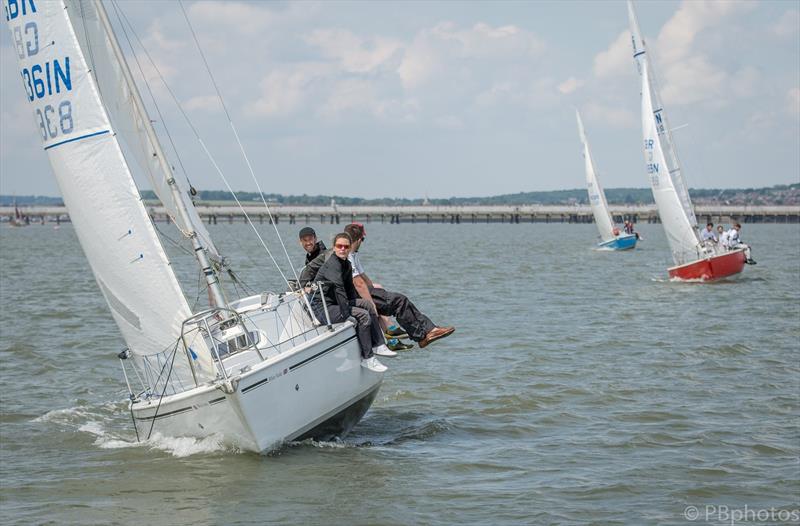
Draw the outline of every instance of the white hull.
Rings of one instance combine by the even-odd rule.
[[[346,322],[302,345],[257,364],[245,372],[230,376],[232,392],[226,392],[224,381],[202,386],[161,399],[160,407],[158,397],[132,403],[131,407],[140,439],[145,439],[153,433],[171,436],[192,436],[201,438],[213,435],[221,436],[225,443],[247,450],[259,452],[274,450],[286,441],[309,437],[328,439],[346,434],[368,409],[382,382],[383,373],[376,373],[361,366],[361,356],[353,325]]]

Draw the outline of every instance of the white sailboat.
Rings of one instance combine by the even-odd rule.
[[[361,366],[360,352],[352,323],[322,325],[309,314],[308,303],[303,293],[264,293],[228,302],[214,264],[220,256],[188,196],[175,177],[154,130],[101,0],[5,1],[6,16],[18,57],[22,80],[70,218],[99,286],[128,348],[120,354],[130,394],[130,411],[139,437],[148,438],[153,434],[202,437],[215,435],[235,447],[260,452],[276,448],[284,441],[312,437],[324,439],[345,434],[364,415],[379,390],[384,375]],[[135,169],[145,173],[180,232],[191,242],[212,301],[212,308],[197,313],[191,310],[142,200],[132,174]]]
[[[601,241],[597,248],[608,250],[626,250],[635,248],[637,238],[636,234],[621,233],[619,228],[615,227],[613,219],[609,209],[604,191],[597,177],[597,171],[592,157],[579,111],[576,108],[576,115],[579,133],[582,145],[582,152],[585,164],[586,181],[590,204],[596,224],[600,234]]]
[[[632,36],[633,56],[642,80],[641,96],[643,137],[643,147],[646,169],[660,217],[671,251],[675,266],[669,268],[668,272],[671,278],[695,280],[715,280],[739,273],[743,270],[746,258],[743,250],[721,251],[716,247],[703,244],[700,239],[694,210],[682,172],[672,135],[660,97],[653,67],[648,57],[632,2],[628,0],[628,10]]]
[[[9,226],[14,227],[20,227],[29,225],[30,220],[26,215],[21,212],[17,204],[16,200],[15,198],[13,202],[14,212],[14,216],[10,218],[9,222]]]

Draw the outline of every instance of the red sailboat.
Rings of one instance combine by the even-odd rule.
[[[648,59],[633,7],[629,0],[628,5],[632,36],[633,55],[642,79],[642,111],[643,143],[646,168],[661,221],[676,265],[667,269],[671,279],[708,281],[721,279],[741,273],[748,260],[745,247],[734,246],[730,250],[726,244],[704,243],[699,236],[695,214],[684,179],[668,122],[660,99],[652,66]]]

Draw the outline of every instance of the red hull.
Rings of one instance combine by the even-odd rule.
[[[699,260],[679,266],[668,268],[670,278],[676,278],[684,280],[696,280],[711,281],[720,279],[740,273],[744,268],[746,260],[743,249],[740,249],[706,259]]]

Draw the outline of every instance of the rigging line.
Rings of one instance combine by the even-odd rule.
[[[194,127],[167,83],[164,77],[142,41],[133,26],[116,0],[112,0],[113,4],[129,46],[133,49],[130,39],[122,21],[124,20],[130,29],[131,33],[142,50],[164,86],[166,87],[173,100],[183,115],[195,135],[199,137],[197,131]],[[194,189],[192,182],[189,178],[189,174],[183,164],[183,160],[173,140],[159,106],[154,95],[137,56],[133,53],[134,59],[150,96],[155,106],[162,124],[166,132],[173,150],[186,180],[189,184],[190,188]],[[257,268],[264,278],[268,278],[251,254],[245,250],[244,253],[249,261]],[[190,237],[178,226],[173,217],[173,222],[185,237]],[[240,248],[244,248],[237,236],[236,241]],[[211,240],[206,240],[206,244],[211,244]]]
[[[162,231],[154,221],[153,224],[155,228],[159,235],[171,242],[174,246],[186,254],[193,255],[193,252],[185,247],[178,241],[172,238]]]
[[[280,274],[285,282],[289,284],[288,279],[280,267],[272,253],[267,246],[250,217],[233,190],[229,182],[211,154],[202,139],[198,136],[197,138],[213,165],[217,172],[220,176],[243,214],[247,222],[251,227]]]
[[[154,70],[196,137],[199,139],[199,134],[172,90],[161,73],[157,65],[142,42],[133,26],[128,19],[120,6],[118,6],[116,0],[112,0],[118,17],[126,23],[139,46],[141,48]],[[188,173],[182,162],[182,158],[178,152],[163,116],[152,92],[150,85],[147,81],[140,63],[134,52],[134,58],[160,118],[179,163],[182,171],[187,181],[192,189],[194,188],[189,178]],[[248,259],[259,271],[266,280],[267,277],[261,267],[251,255],[249,251],[243,251]],[[121,24],[128,44],[133,49],[130,40],[123,24]],[[235,238],[238,246],[243,249],[243,245],[237,236]],[[185,237],[189,236],[178,227],[182,232]],[[173,219],[173,223],[177,228],[178,224]],[[211,244],[211,240],[207,240],[207,244]]]
[[[191,188],[194,188],[189,177],[188,172],[185,168],[180,155],[158,104],[135,51],[125,26],[127,24],[140,47],[144,50],[149,60],[149,55],[135,30],[116,0],[112,0],[112,4],[119,20],[122,30],[128,44],[131,49],[133,58],[136,63],[148,93],[158,114],[159,120],[164,129],[173,151],[177,159],[183,174]]]
[[[238,145],[251,175],[259,191],[260,196],[274,229],[296,281],[300,280],[293,266],[284,242],[277,228],[269,207],[266,202],[263,192],[254,171],[251,163],[247,155],[221,93],[198,40],[196,34],[183,5],[182,1],[178,0],[180,7],[205,66],[230,125]]]
[[[262,245],[273,262],[284,280],[288,285],[288,280],[252,222],[236,196],[222,171],[200,136],[199,133],[176,96],[147,50],[139,40],[145,55],[156,72],[160,80],[175,103],[186,122],[200,144],[210,161],[230,192],[233,196],[237,204],[244,214],[248,222],[254,230]],[[136,39],[136,34],[131,25],[131,29]]]
[[[152,419],[151,424],[146,440],[150,439],[159,410],[164,397],[173,368],[174,363],[177,353],[177,349],[180,342],[180,338],[175,344],[172,354],[172,358],[167,376],[164,382],[164,387]],[[161,374],[159,374],[160,379]],[[162,371],[163,373],[163,366]]]

